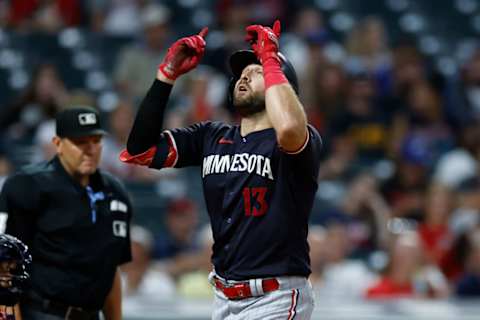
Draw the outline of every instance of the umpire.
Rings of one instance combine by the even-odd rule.
[[[107,320],[121,319],[121,287],[118,266],[131,260],[129,226],[132,210],[130,201],[122,184],[112,176],[97,169],[102,150],[102,138],[105,132],[101,127],[98,113],[92,108],[81,107],[61,111],[56,118],[56,135],[52,140],[56,148],[56,156],[48,162],[28,166],[8,178],[0,195],[0,214],[7,217],[6,232],[19,238],[30,247],[33,259],[31,279],[32,286],[20,303],[23,319],[98,319],[101,310]]]

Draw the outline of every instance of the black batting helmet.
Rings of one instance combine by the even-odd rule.
[[[231,55],[229,61],[229,65],[233,76],[230,81],[229,87],[228,98],[229,103],[232,104],[233,102],[233,91],[236,83],[240,77],[242,72],[245,67],[251,64],[261,64],[255,54],[252,50],[238,50]],[[299,91],[297,76],[292,64],[283,54],[279,52],[278,56],[281,62],[281,68],[287,79],[294,90],[298,95]]]
[[[4,234],[0,234],[0,304],[10,306],[16,305],[24,291],[28,288],[30,277],[30,270],[32,262],[32,258],[26,245],[18,239],[10,235]]]

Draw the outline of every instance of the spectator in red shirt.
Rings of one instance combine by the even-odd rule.
[[[413,276],[420,264],[421,250],[416,237],[412,235],[405,236],[401,236],[395,240],[391,251],[390,260],[385,273],[380,279],[369,288],[367,290],[366,297],[370,299],[406,297],[413,297],[414,293]]]
[[[417,298],[422,297],[440,298],[448,296],[448,286],[447,282],[439,270],[432,266],[427,266],[423,264],[422,253],[422,247],[419,239],[416,233],[412,232],[408,232],[399,236],[394,240],[390,255],[390,260],[387,266],[385,274],[374,284],[368,288],[365,295],[367,299]]]
[[[452,245],[453,239],[453,235],[449,228],[448,224],[450,215],[453,209],[452,201],[453,201],[451,192],[446,187],[439,185],[431,185],[428,192],[425,205],[423,222],[418,226],[418,233],[428,261],[437,265],[440,265],[445,256],[449,251]]]

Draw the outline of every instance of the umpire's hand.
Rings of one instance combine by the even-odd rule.
[[[178,40],[168,49],[166,56],[163,61],[159,66],[159,77],[164,76],[172,83],[181,75],[189,71],[197,66],[204,54],[206,43],[204,39],[208,32],[208,28],[206,27],[201,30],[199,34],[188,37],[185,37]]]

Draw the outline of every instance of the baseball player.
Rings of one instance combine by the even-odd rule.
[[[309,249],[307,242],[308,220],[317,186],[316,178],[318,173],[321,139],[317,131],[307,123],[305,113],[296,93],[298,89],[294,68],[279,51],[280,22],[276,21],[273,28],[257,25],[248,26],[246,38],[252,49],[235,52],[229,60],[233,76],[229,94],[230,101],[241,116],[240,126],[208,121],[194,124],[188,127],[162,131],[164,112],[171,89],[178,77],[196,67],[204,53],[206,28],[196,35],[180,39],[171,46],[158,70],[157,77],[141,104],[127,143],[127,149],[120,154],[121,161],[157,168],[199,166],[203,182],[204,194],[214,237],[212,260],[214,267],[209,279],[215,288],[215,297],[213,319],[310,319],[314,304],[313,294],[308,278],[310,272]]]
[[[21,318],[18,307],[18,303],[21,295],[29,285],[32,258],[28,250],[27,246],[18,239],[10,235],[4,234],[0,234],[0,320],[20,320]]]

